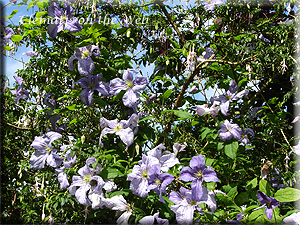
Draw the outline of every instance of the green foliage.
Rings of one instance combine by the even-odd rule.
[[[170,193],[183,187],[190,188],[191,182],[183,182],[180,178],[181,169],[188,166],[192,157],[202,154],[210,167],[216,172],[219,182],[203,182],[203,186],[215,193],[216,207],[215,212],[206,204],[201,202],[202,213],[194,212],[194,221],[198,219],[205,224],[220,223],[235,219],[239,213],[244,213],[241,223],[281,223],[285,217],[296,211],[292,203],[299,201],[299,172],[293,171],[299,163],[299,159],[292,159],[293,153],[287,158],[293,147],[293,142],[299,140],[299,135],[294,136],[293,94],[298,102],[298,91],[294,81],[299,79],[297,57],[299,48],[294,41],[298,19],[296,9],[288,13],[286,6],[287,1],[254,1],[250,4],[235,0],[228,0],[223,4],[215,7],[213,12],[206,9],[201,1],[187,7],[183,4],[173,5],[166,1],[127,1],[121,4],[116,0],[112,5],[98,0],[72,3],[75,17],[87,20],[96,17],[95,23],[82,23],[83,29],[76,33],[69,32],[66,27],[53,38],[49,36],[46,19],[51,19],[49,8],[52,2],[35,0],[31,1],[23,0],[12,6],[16,8],[5,19],[13,19],[19,11],[16,7],[22,7],[33,12],[32,18],[25,15],[20,24],[5,24],[15,30],[9,41],[12,45],[2,46],[8,56],[8,51],[20,52],[19,46],[29,46],[40,55],[32,58],[13,74],[24,79],[23,88],[30,92],[30,99],[21,99],[17,105],[11,90],[18,90],[18,83],[8,87],[4,79],[0,81],[3,85],[1,108],[1,138],[3,150],[1,154],[2,175],[1,186],[2,211],[1,218],[4,223],[20,224],[25,223],[31,224],[50,223],[53,219],[55,223],[86,224],[106,224],[115,223],[122,213],[104,207],[98,210],[79,204],[78,200],[66,190],[60,188],[55,168],[46,165],[43,169],[35,170],[30,165],[30,158],[37,151],[31,145],[35,138],[53,129],[50,119],[59,115],[56,127],[67,125],[61,139],[53,144],[59,149],[63,145],[70,145],[71,155],[77,157],[76,163],[65,171],[70,185],[89,157],[94,157],[103,169],[98,175],[106,181],[110,179],[118,188],[112,192],[104,191],[105,198],[122,195],[133,209],[128,223],[137,223],[145,216],[160,212],[159,217],[168,219],[170,224],[176,224],[176,216],[170,207],[175,204],[167,198]],[[70,70],[69,59],[74,55],[76,48],[94,45],[99,48],[100,56],[90,55],[95,67],[93,75],[103,74],[102,81],[109,83],[112,79],[121,78],[126,69],[135,69],[150,81],[146,89],[141,91],[136,110],[126,107],[123,102],[126,89],[113,96],[103,96],[94,91],[92,106],[82,103],[82,87],[77,82],[83,77],[78,70],[79,59],[74,60],[74,70]],[[169,169],[168,173],[175,177],[162,196],[166,203],[161,202],[157,193],[151,189],[145,199],[133,194],[128,176],[139,163],[145,153],[162,143],[170,153],[175,143],[186,144],[185,150],[176,154],[179,163]],[[138,129],[134,130],[134,143],[127,147],[118,135],[110,133],[102,137],[103,147],[98,143],[103,129],[100,124],[100,118],[120,121],[129,119],[133,112],[139,113]],[[201,116],[195,111],[195,106],[207,104],[208,109],[214,104],[212,97],[217,98],[229,89],[231,80],[239,85],[237,93],[248,89],[249,93],[238,99],[229,99],[228,115],[218,112],[215,116],[208,113]],[[252,128],[256,136],[243,134],[241,139],[221,140],[219,135],[220,125],[226,120],[244,130]],[[256,210],[261,204],[256,197],[259,190],[281,202],[274,210],[271,222],[266,216],[264,208]],[[53,110],[43,100],[47,93],[51,93],[56,105]],[[188,68],[191,52],[196,53],[194,70]],[[262,170],[265,161],[271,161],[272,165],[267,167],[267,177],[262,179]],[[208,48],[214,49],[214,55],[208,60],[202,57]],[[199,89],[194,93],[188,92],[193,85]],[[127,18],[128,27],[120,21]],[[64,9],[63,2],[58,1],[59,6]],[[245,144],[242,138],[248,138],[249,142]],[[256,106],[261,108],[253,115]],[[67,153],[59,150],[62,157]],[[215,107],[220,107],[220,103],[216,102]]]

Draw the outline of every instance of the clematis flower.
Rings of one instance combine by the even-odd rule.
[[[173,150],[175,158],[176,157],[178,153],[184,151],[187,146],[187,144],[185,141],[183,144],[175,143],[173,146]]]
[[[73,176],[71,186],[69,187],[69,191],[71,195],[75,195],[76,198],[80,204],[90,206],[92,205],[88,197],[89,194],[97,193],[101,193],[104,185],[104,181],[103,181],[102,177],[95,175],[100,173],[102,169],[100,166],[99,166],[94,169],[89,167],[91,164],[96,163],[96,159],[93,157],[91,157],[86,160],[86,165],[78,170],[78,172],[80,176]],[[79,187],[78,189],[76,188]]]
[[[244,90],[240,92],[237,93],[237,91],[239,87],[235,81],[231,80],[229,87],[229,89],[222,95],[216,98],[212,98],[212,103],[220,104],[220,109],[222,114],[226,116],[230,115],[227,113],[229,108],[229,104],[234,100],[239,100],[237,99],[241,98],[249,93],[249,90]]]
[[[157,159],[153,157],[147,156],[143,154],[142,156],[142,160],[141,160],[137,163],[139,164],[134,166],[131,173],[127,175],[127,181],[130,181],[130,189],[133,193],[134,194],[144,198],[144,196],[145,198],[150,190],[148,189],[149,185],[148,181],[149,175],[149,171],[152,166],[159,163]]]
[[[80,84],[80,85],[83,89],[80,95],[80,98],[83,103],[83,104],[91,106],[93,103],[93,96],[94,90],[97,90],[99,93],[99,95],[107,96],[111,95],[109,93],[109,88],[108,84],[102,81],[101,82],[103,75],[101,74],[99,74],[95,76],[89,75],[86,77],[84,77],[77,81],[76,83]]]
[[[233,138],[233,137],[237,139],[237,140],[241,140],[242,136],[242,129],[236,124],[232,124],[227,120],[225,120],[224,123],[221,123],[220,128],[221,128],[218,132],[220,139],[223,141],[229,140]]]
[[[63,160],[61,159],[59,155],[56,154],[57,150],[56,149],[52,149],[52,142],[62,137],[62,135],[56,132],[49,132],[42,136],[36,137],[31,145],[31,147],[32,147],[39,151],[36,151],[31,157],[29,163],[30,161],[31,168],[38,169],[44,168],[45,162],[45,161],[52,167],[59,167]]]
[[[283,219],[283,224],[300,224],[300,212],[296,212],[288,216]]]
[[[153,225],[156,218],[157,224],[162,225],[169,225],[169,223],[168,219],[162,219],[157,216],[159,216],[159,212],[156,213],[152,216],[146,216],[144,217],[140,220],[139,221],[140,224],[145,225]]]
[[[93,210],[102,209],[104,205],[105,207],[106,205],[106,200],[103,192],[101,190],[100,192],[96,192],[89,194],[88,195],[88,199],[90,200],[91,204]]]
[[[169,168],[177,164],[179,164],[179,160],[177,159],[175,155],[167,151],[163,152],[161,151],[165,149],[165,146],[162,144],[159,145],[153,149],[147,152],[147,156],[149,156],[153,157],[157,159],[159,163],[158,164],[160,165],[160,169],[165,172],[166,172],[170,169]]]
[[[260,116],[262,114],[257,112],[259,111],[263,108],[261,107],[255,107],[250,111],[249,120],[252,121],[256,116]]]
[[[132,206],[127,203],[123,196],[119,195],[115,196],[114,196],[111,198],[106,200],[106,206],[112,210],[115,210],[123,212],[123,214],[118,218],[117,223],[119,225],[119,224],[126,225],[128,224],[129,217],[131,216],[132,212]]]
[[[240,145],[244,146],[247,145],[251,146],[250,139],[249,141],[249,136],[250,134],[253,138],[255,134],[254,133],[253,129],[249,128],[246,128],[246,129],[242,131],[241,140]],[[252,149],[246,148],[245,150],[247,151],[248,150],[254,150]]]
[[[161,171],[160,165],[156,164],[157,165],[153,165],[149,170],[149,176],[148,181],[149,187],[148,185],[148,190],[154,190],[159,196],[160,201],[164,203],[165,203],[165,201],[162,197],[162,193],[166,194],[166,187],[174,180],[174,176],[168,173],[163,173],[159,172]]]
[[[220,109],[220,108],[215,105],[217,104],[213,104],[210,108],[206,107],[209,105],[205,104],[203,105],[197,105],[196,108],[196,113],[200,116],[204,116],[202,115],[208,114],[213,116],[213,118],[219,113]]]
[[[71,168],[73,163],[75,165],[77,156],[75,154],[73,158],[72,158],[70,150],[69,149],[66,153],[63,163],[63,167],[55,169],[55,173],[58,174],[58,180],[60,184],[60,188],[63,189],[67,189],[65,188],[69,187],[69,183],[67,178],[67,174],[64,173],[65,168]],[[65,145],[64,144],[61,148],[62,151],[64,151],[70,146]]]
[[[101,133],[99,141],[101,147],[103,147],[102,139],[103,135],[116,133],[127,147],[131,145],[132,144],[134,139],[134,135],[133,128],[137,127],[138,126],[138,122],[139,116],[136,114],[132,114],[130,118],[127,120],[121,120],[119,123],[116,119],[114,120],[108,120],[104,118],[100,118],[100,126],[104,128]]]
[[[232,224],[242,224],[240,221],[240,219],[241,221],[244,215],[243,213],[239,213],[238,215],[237,213],[236,220],[226,220],[227,223]]]
[[[73,62],[76,58],[78,61],[78,71],[81,75],[86,76],[91,75],[93,72],[95,68],[94,62],[93,61],[91,57],[91,55],[94,55],[95,57],[99,57],[100,55],[99,47],[95,45],[87,45],[89,46],[79,47],[75,48],[75,53],[73,56],[72,55],[68,61],[68,65],[70,70],[72,71],[75,69],[73,63]]]
[[[182,187],[180,189],[180,193],[172,192],[170,194],[169,199],[177,205],[171,205],[170,209],[174,212],[176,216],[176,220],[178,224],[182,224],[187,225],[193,224],[194,212],[196,210],[200,212],[202,210],[198,206],[201,202],[206,201],[208,196],[207,195],[208,191],[206,187],[201,187],[201,193],[204,193],[203,194],[199,200],[197,200],[195,195],[192,194],[192,192]]]
[[[56,126],[57,121],[60,119],[60,115],[56,114],[52,115],[53,113],[53,111],[56,107],[56,102],[52,93],[47,93],[44,98],[43,101],[43,103],[51,110],[47,110],[47,112],[51,125],[53,131],[57,131]]]
[[[19,86],[18,86],[17,90],[13,90],[10,92],[14,95],[17,95],[16,99],[15,97],[14,100],[17,105],[18,104],[20,99],[25,99],[29,98],[29,92],[23,88],[23,80],[22,78],[17,76],[13,76],[17,82]]]
[[[133,81],[133,74],[139,73],[135,70],[131,69],[127,69],[123,74],[123,80],[119,79],[121,78],[116,78],[110,81],[110,92],[112,95],[116,95],[120,93],[120,91],[125,90],[126,90],[126,92],[123,97],[123,101],[124,105],[128,107],[133,108],[136,106],[136,103],[139,98],[139,96],[138,92],[145,89],[148,84],[147,78],[140,75],[137,75]]]
[[[262,208],[266,208],[265,211],[265,213],[268,219],[271,221],[273,213],[273,210],[279,205],[279,201],[274,198],[270,197],[269,197],[264,193],[262,191],[258,191],[257,193],[257,197],[260,203],[265,204],[255,210]]]
[[[65,29],[71,32],[72,33],[76,33],[82,30],[82,27],[78,21],[77,17],[72,17],[74,11],[70,4],[67,2],[64,3],[65,11],[62,10],[56,2],[52,2],[48,10],[48,15],[53,18],[56,19],[55,24],[52,24],[48,25],[48,31],[49,35],[53,38],[56,38],[57,34],[58,33],[62,30]]]
[[[300,156],[300,142],[295,146],[293,146],[293,150],[290,152],[289,153],[289,157],[292,152],[296,153],[295,154]]]
[[[0,47],[2,48],[6,46],[7,46],[8,43],[10,38],[11,38],[11,36],[15,34],[12,28],[8,27],[7,27],[3,24],[5,23],[3,18],[2,20],[1,18],[0,27],[0,40],[1,42]],[[0,50],[1,52],[2,50],[2,49]]]
[[[197,155],[199,156],[194,156],[189,163],[190,167],[184,167],[181,172],[180,175],[179,180],[184,180],[182,181],[188,182],[192,181],[191,185],[193,198],[199,201],[203,195],[202,190],[202,183],[204,179],[207,182],[219,182],[219,181],[215,172],[211,167],[205,165],[205,160],[203,156],[201,155]]]

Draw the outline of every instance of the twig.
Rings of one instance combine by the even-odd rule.
[[[182,43],[185,44],[186,42],[186,41],[176,25],[172,19],[170,15],[167,11],[164,5],[161,0],[156,0],[156,2],[161,8],[168,20],[171,24],[175,30],[177,34],[179,37],[180,41],[184,42]]]
[[[20,127],[17,126],[4,121],[3,120],[4,124],[5,124],[12,127],[22,130],[34,130],[32,128]]]

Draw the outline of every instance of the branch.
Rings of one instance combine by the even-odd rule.
[[[3,121],[3,123],[9,126],[22,130],[34,130],[32,128],[20,127],[17,126],[7,122]]]
[[[182,87],[182,88],[179,94],[173,107],[173,110],[176,110],[179,106],[186,91],[189,85],[194,79],[194,78],[200,71],[201,70],[208,66],[208,60],[206,60],[199,63],[196,68],[189,76],[186,80]],[[164,131],[162,132],[165,134],[169,132],[171,128],[171,124],[172,124],[174,118],[174,114],[172,114],[170,120],[166,126]],[[159,144],[163,142],[163,136],[161,136],[158,141],[158,145]],[[209,58],[211,59],[215,57],[216,53]]]
[[[183,46],[186,42],[186,40],[185,39],[172,19],[170,15],[167,11],[164,5],[161,0],[156,0],[156,2],[161,8],[168,20],[172,25],[176,32],[179,37],[180,41],[184,42],[183,43]]]

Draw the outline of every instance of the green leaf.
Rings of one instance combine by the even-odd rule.
[[[278,190],[275,194],[274,197],[280,202],[292,202],[296,201],[300,199],[300,191],[299,189],[287,187],[288,188]]]
[[[260,180],[259,185],[259,190],[263,192],[268,196],[272,195],[271,194],[270,188],[271,188],[270,184],[265,180]]]
[[[47,2],[49,1],[41,1],[43,2],[38,2],[37,5],[40,9],[43,9],[47,7],[49,3]]]
[[[15,10],[14,9],[10,15],[6,17],[6,19],[10,19],[20,10],[18,9]]]
[[[11,38],[12,41],[17,42],[21,41],[23,37],[20,35],[12,35]]]
[[[229,158],[234,159],[236,158],[237,151],[239,146],[238,142],[232,142],[232,143],[225,145],[225,153]]]
[[[39,18],[47,14],[49,12],[45,11],[40,11],[42,12],[37,12],[36,17],[37,18]]]
[[[150,120],[155,117],[152,116],[148,116],[144,117],[137,122],[141,122],[146,120]]]
[[[249,215],[248,220],[250,221],[254,220],[259,217],[264,215],[265,213],[265,209],[261,208],[263,209],[261,209],[254,211]]]
[[[77,109],[77,105],[75,104],[74,104],[70,106],[66,106],[66,107],[68,110],[72,110],[72,111]]]
[[[165,99],[169,98],[172,92],[172,89],[168,89],[162,96],[163,99]]]
[[[109,179],[122,176],[124,174],[122,173],[118,170],[119,169],[108,167],[107,167],[103,169],[101,173],[101,176],[105,179]]]
[[[193,118],[192,114],[188,112],[181,110],[172,110],[175,115],[180,118],[184,119],[188,119]]]
[[[252,190],[253,189],[257,187],[258,182],[257,178],[255,178],[253,179],[247,183],[246,188],[248,188]]]

